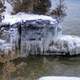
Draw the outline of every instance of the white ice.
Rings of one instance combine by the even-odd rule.
[[[72,77],[60,76],[46,76],[48,77],[43,77],[37,80],[80,80],[80,78],[78,77]]]
[[[69,55],[71,55],[80,54],[80,37],[72,35],[59,35],[52,41],[54,41],[53,45],[49,47],[49,49],[50,51],[63,52],[65,56],[65,53],[69,53]],[[58,53],[58,55],[63,55],[60,53]]]
[[[62,41],[63,47],[62,45],[63,48],[67,48],[67,49],[70,53],[70,55],[75,54],[79,54],[80,52],[80,37],[72,35],[61,35],[63,36],[59,36],[58,38],[61,43]],[[63,44],[67,44],[67,47],[65,47],[65,45]]]
[[[23,13],[21,12],[15,15],[11,15],[12,11],[13,13],[13,8],[11,4],[6,1],[8,0],[5,0],[5,4],[4,5],[6,8],[4,12],[1,14],[4,16],[4,20],[3,18],[2,23],[7,24],[14,24],[18,22],[29,20],[36,20],[40,19],[45,20],[50,20],[52,24],[56,23],[57,22],[55,18],[54,20],[53,18],[49,16],[39,15],[29,14]]]
[[[60,36],[56,39],[59,39],[61,41],[65,41],[69,43],[71,48],[80,47],[80,37],[72,35],[63,35],[61,36]],[[73,46],[74,45],[76,46]]]
[[[12,4],[10,4],[5,0],[4,3],[5,8],[6,7],[4,12],[2,14],[5,18],[7,15],[11,15],[12,11],[13,11],[13,7],[10,5]]]
[[[0,39],[0,52],[1,50],[0,54],[4,54],[2,53],[6,54],[10,52],[8,51],[12,51],[12,46],[9,42],[8,44],[5,40]]]
[[[57,23],[56,19],[53,19],[53,18],[49,16],[39,15],[29,14],[23,13],[19,13],[16,15],[12,15],[6,14],[5,18],[2,20],[2,23],[7,24],[12,24],[10,25],[17,23],[17,22],[21,22],[24,21],[25,22],[27,20],[36,20],[40,19],[45,20],[50,20],[51,22],[51,24]]]
[[[52,24],[56,27],[54,28],[56,29],[52,32],[56,34],[54,38],[54,35],[51,34],[51,32],[49,32],[49,36],[50,37],[46,38],[45,42],[46,40],[45,44],[45,48],[47,48],[44,50],[48,49],[52,50],[55,51],[53,50],[65,52],[70,52],[71,56],[73,54],[79,54],[80,52],[80,37],[75,36],[71,35],[63,35],[62,32],[62,26],[61,25],[57,25],[57,26],[53,24],[55,24],[57,23],[56,19],[51,18],[53,17],[43,15],[39,15],[29,14],[23,13],[19,13],[15,15],[11,15],[11,13],[13,9],[11,5],[5,0],[6,11],[3,13],[4,17],[5,17],[2,21],[3,24],[11,24],[9,25],[15,24],[15,23],[24,21],[25,22],[27,20],[36,20],[36,21],[40,19],[41,20],[47,20],[51,22],[50,24]],[[11,34],[10,32],[11,36],[12,41],[11,39],[12,42],[16,37],[15,37],[17,33],[16,34],[14,30],[14,33],[13,33]],[[52,46],[49,47],[48,45],[50,41],[52,41],[53,39],[54,43]],[[45,34],[47,31],[44,31]],[[58,45],[54,45],[55,43]],[[13,34],[15,34],[13,36],[12,34]],[[12,37],[14,36],[14,38]],[[2,42],[1,40],[0,42]]]

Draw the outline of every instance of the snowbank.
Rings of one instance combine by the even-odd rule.
[[[37,80],[80,80],[80,78],[78,77],[68,77],[60,76],[62,77],[58,76],[46,76],[48,77],[43,77]]]

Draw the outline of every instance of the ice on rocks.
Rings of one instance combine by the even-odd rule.
[[[4,40],[1,40],[0,38],[0,54],[8,54],[11,50],[12,52],[12,47],[10,43],[8,43]]]
[[[56,21],[56,19],[53,19],[53,18],[49,16],[39,15],[29,14],[23,13],[19,13],[16,15],[9,15],[8,13],[2,21],[2,25],[1,23],[0,27],[2,27],[1,30],[6,30],[4,31],[8,33],[5,33],[8,37],[4,39],[6,42],[6,43],[4,42],[2,36],[1,39],[3,41],[0,41],[3,45],[4,44],[3,48],[0,48],[1,49],[5,48],[6,49],[10,49],[10,47],[14,49],[16,48],[14,47],[19,45],[19,38],[21,38],[21,43],[20,41],[21,45],[20,44],[21,48],[21,52],[22,54],[24,53],[28,55],[28,54],[32,54],[35,55],[33,54],[49,55],[71,55],[80,54],[80,37],[69,35],[63,35],[62,32],[62,28],[61,24]],[[21,35],[19,35],[19,27],[21,27]],[[5,37],[4,35],[3,37]],[[1,43],[0,45],[1,47]]]
[[[23,13],[19,13],[16,15],[5,14],[4,17],[5,17],[2,21],[2,23],[6,24],[10,24],[11,25],[16,23],[19,22],[23,21],[24,22],[27,20],[48,20],[52,23],[51,24],[57,23],[57,21],[51,17],[49,16],[39,15],[29,14]]]
[[[53,51],[57,52],[61,55],[67,55],[65,54],[71,55],[75,55],[80,53],[80,37],[75,36],[71,35],[73,36],[69,35],[60,35],[62,36],[57,36],[56,39],[51,42],[49,46],[49,51],[55,52]],[[60,53],[61,53],[62,54],[60,54]]]

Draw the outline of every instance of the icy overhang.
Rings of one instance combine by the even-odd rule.
[[[12,15],[6,14],[4,19],[2,20],[2,24],[8,24],[12,25],[19,22],[24,22],[34,20],[43,20],[46,21],[44,20],[48,21],[46,20],[50,21],[50,24],[56,24],[57,23],[56,19],[51,18],[53,17],[42,15],[38,15],[30,14],[20,13],[16,14],[18,15]]]

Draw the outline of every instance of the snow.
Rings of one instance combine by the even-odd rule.
[[[57,23],[56,19],[51,18],[53,17],[43,15],[39,15],[29,14],[23,13],[21,12],[15,15],[11,15],[12,11],[13,13],[13,8],[11,4],[7,2],[9,1],[5,0],[5,4],[4,5],[6,8],[4,12],[3,11],[2,16],[4,16],[4,19],[2,21],[3,24],[11,24],[9,25],[15,24],[15,23],[24,21],[25,22],[27,20],[39,20],[37,19],[46,20],[50,20],[51,24]]]
[[[71,41],[76,43],[80,43],[80,37],[72,35],[61,35],[63,36],[59,36],[61,40],[62,40],[66,41],[71,42]]]
[[[6,40],[4,40],[0,39],[0,54],[6,54],[10,52],[8,51],[12,51],[12,45],[11,44],[6,42]]]
[[[43,52],[43,48],[45,52],[44,55],[47,55],[45,54],[50,55],[50,54],[53,55],[66,55],[66,53],[69,53],[69,55],[73,55],[77,54],[76,55],[80,53],[80,37],[75,36],[71,35],[63,35],[62,32],[62,28],[60,24],[58,25],[53,24],[51,22],[48,26],[48,27],[45,27],[44,29],[44,27],[40,29],[39,27],[37,26],[41,26],[40,27],[44,25],[45,23],[46,24],[45,26],[47,26],[47,24],[45,21],[47,20],[49,21],[52,20],[51,21],[55,19],[52,19],[51,18],[51,17],[41,15],[39,16],[40,15],[27,14],[23,15],[22,15],[22,14],[24,13],[18,14],[14,16],[21,15],[19,18],[22,19],[19,21],[21,22],[21,20],[24,20],[25,20],[27,24],[28,24],[27,22],[26,19],[24,19],[23,16],[26,16],[25,15],[29,17],[27,20],[28,20],[30,21],[28,21],[29,23],[30,24],[35,25],[36,25],[39,29],[32,30],[32,28],[30,29],[23,30],[26,28],[22,28],[22,38],[21,36],[22,41],[21,42],[23,46],[21,46],[21,49],[24,49],[22,50],[23,52],[25,48],[26,52],[24,53],[28,53],[30,48],[31,50],[32,48],[31,46],[33,45],[34,48],[36,45],[35,51],[38,45],[39,49],[40,47],[41,52]],[[17,27],[16,28],[14,27],[16,22],[16,21],[13,23],[12,23],[14,28],[10,28],[9,30],[10,38],[10,44],[14,44],[18,42],[18,36],[19,38]],[[44,19],[44,23],[44,24],[39,24],[42,23],[43,19]],[[53,43],[50,47],[50,45],[53,40],[54,44]],[[47,51],[51,51],[51,53],[46,53]],[[10,24],[12,21],[10,19]],[[22,47],[25,45],[27,47]],[[12,19],[13,21],[16,17],[13,19]],[[33,17],[36,16],[38,17]],[[41,18],[36,18],[39,17]],[[48,19],[49,18],[50,18],[50,20]],[[41,20],[36,20],[39,19]],[[33,23],[34,21],[34,24],[31,23]],[[25,22],[24,25],[25,27]],[[55,52],[57,53],[52,53]],[[46,17],[44,18],[42,17]],[[38,21],[39,23],[37,23]],[[51,27],[51,23],[52,25]],[[43,38],[42,36],[43,34]],[[23,18],[21,18],[20,17],[21,17]],[[34,20],[35,18],[35,21]],[[44,47],[43,46],[44,44]]]
[[[44,26],[47,26],[47,23],[45,22],[46,20],[50,21],[50,24],[48,24],[48,27],[43,28],[45,27],[42,28],[44,29],[32,30],[32,28],[30,29],[26,29],[26,30],[25,32],[23,27],[22,29],[22,34],[23,36],[21,37],[22,39],[21,43],[23,44],[20,44],[24,46],[25,45],[30,47],[24,47],[24,49],[21,45],[21,48],[26,50],[26,54],[28,52],[27,49],[28,51],[31,47],[31,45],[36,46],[37,44],[40,49],[42,53],[43,51],[43,47],[45,52],[49,51],[53,51],[52,52],[53,55],[55,54],[56,56],[56,54],[59,55],[63,55],[62,53],[64,52],[64,56],[67,53],[71,54],[69,55],[79,54],[80,52],[80,37],[75,36],[71,35],[63,35],[62,32],[62,26],[59,24],[56,25],[57,21],[51,17],[42,15],[27,14],[25,13],[19,13],[16,15],[6,15],[5,19],[1,21],[3,22],[1,23],[8,24],[12,25],[13,23],[13,26],[10,26],[15,28],[11,28],[9,29],[10,39],[10,44],[13,44],[18,42],[18,36],[19,38],[17,27],[16,28],[14,27],[16,23],[21,22],[26,22],[28,25],[27,20],[29,23],[30,24],[31,24],[35,26],[35,25],[39,28],[38,26],[40,26],[40,27],[44,25],[45,23],[46,25]],[[50,46],[50,45],[53,40],[54,44]],[[45,54],[50,55],[50,53],[44,53],[45,56]],[[42,24],[42,22],[44,19],[44,24]],[[33,39],[35,40],[30,40]],[[53,53],[54,52],[56,52],[56,53]],[[42,36],[43,34],[43,38]],[[43,46],[44,44],[44,48]],[[57,52],[59,52],[58,54]],[[35,24],[32,24],[33,23]],[[42,40],[39,40],[40,39]],[[27,44],[24,44],[25,43]]]
[[[46,76],[48,77],[43,77],[37,80],[80,80],[80,78],[78,77],[70,77],[60,76],[62,77],[58,76]]]
[[[11,14],[13,10],[13,7],[5,0],[4,4],[5,2],[4,6],[6,7],[5,12],[3,12],[3,15],[6,16]]]
[[[64,56],[67,52],[69,55],[75,55],[76,53],[76,55],[80,53],[80,37],[71,35],[58,35],[53,41],[53,42],[52,46],[49,46],[49,51],[54,51],[59,52],[58,55],[62,55],[61,52],[65,54],[63,54]]]
[[[16,15],[12,15],[6,14],[4,20],[3,18],[2,23],[7,24],[11,24],[9,25],[15,24],[15,23],[24,21],[25,22],[27,20],[41,20],[39,19],[44,20],[50,20],[51,24],[57,23],[56,19],[51,18],[53,17],[43,15],[39,15],[29,14],[23,13],[19,13]]]
[[[80,37],[72,35],[61,35],[63,36],[59,36],[58,38],[60,41],[67,42],[69,46],[70,49],[74,49],[75,48],[80,47]]]
[[[1,44],[5,43],[5,40],[0,39],[0,44]]]

